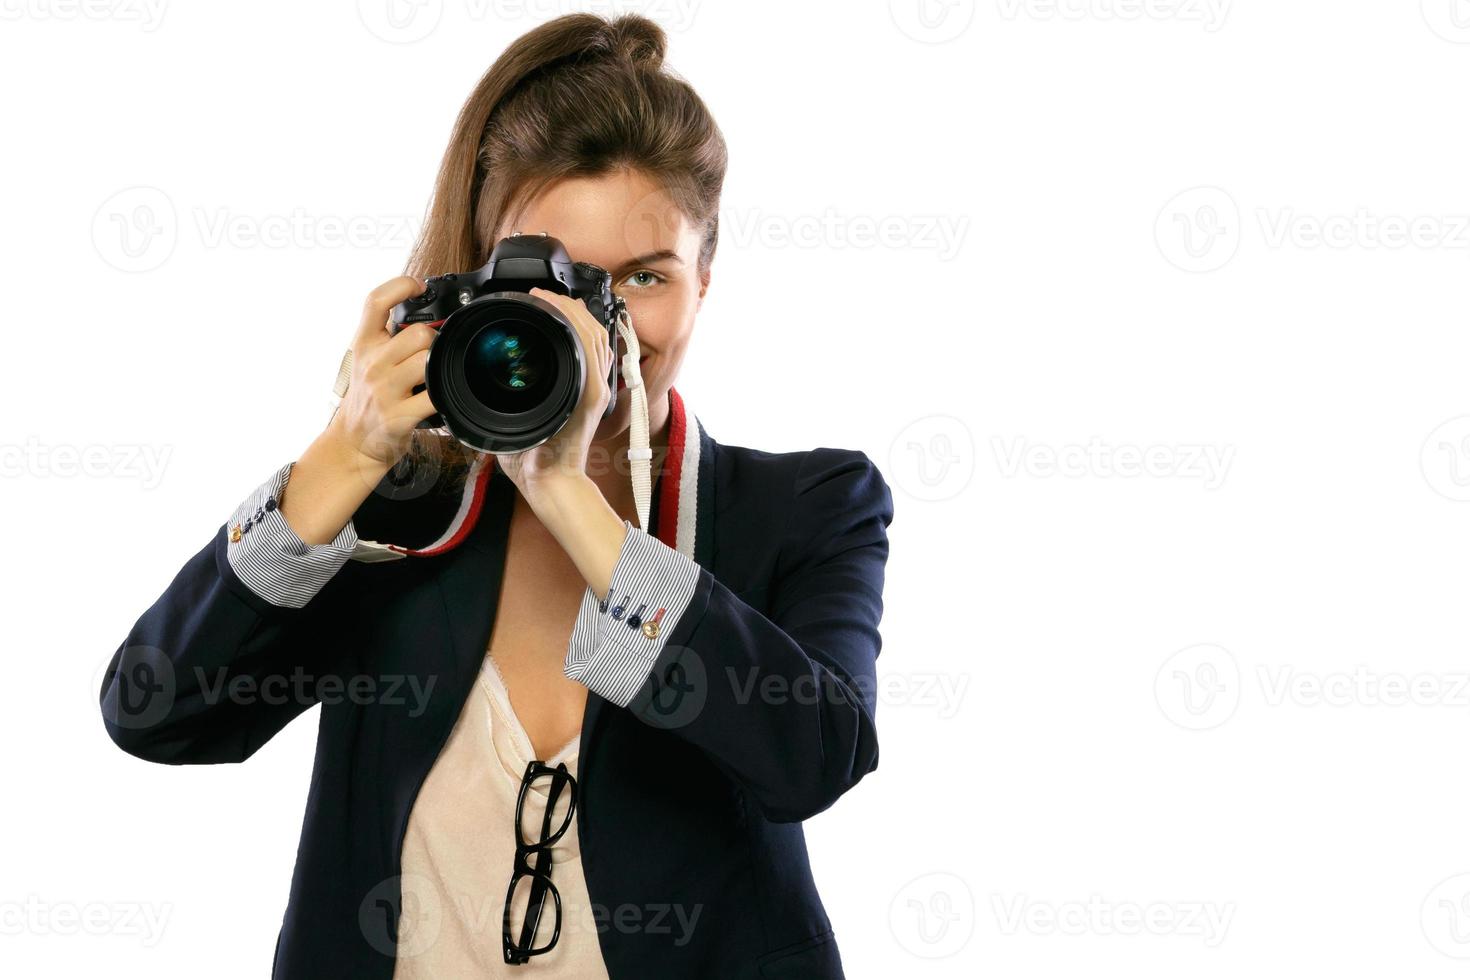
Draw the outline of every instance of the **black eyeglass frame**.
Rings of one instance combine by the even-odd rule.
[[[562,926],[562,904],[559,892],[551,880],[552,847],[569,829],[576,811],[577,785],[563,762],[552,768],[540,760],[530,760],[522,777],[515,808],[516,846],[513,867],[502,918],[503,953],[506,964],[519,965],[529,962],[530,957],[546,953],[557,944]],[[552,780],[543,817],[540,837],[531,843],[524,839],[523,808],[527,793],[535,780],[549,776]],[[533,878],[518,943],[511,936],[511,914],[516,889],[521,879],[528,876]],[[543,947],[533,947],[548,893],[553,899],[555,919],[552,935]],[[550,833],[550,822],[564,785],[569,793],[567,813],[555,833]]]

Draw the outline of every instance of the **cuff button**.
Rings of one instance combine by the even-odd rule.
[[[242,535],[240,527],[238,524],[232,526],[229,533],[229,540],[233,543],[240,542]]]
[[[660,624],[656,621],[645,621],[642,625],[642,631],[646,637],[651,639],[658,637],[660,630]]]

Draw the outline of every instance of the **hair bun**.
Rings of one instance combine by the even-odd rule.
[[[662,66],[666,52],[667,38],[662,28],[652,20],[637,14],[624,14],[607,23],[606,43],[611,54],[618,59],[639,67],[657,69]]]

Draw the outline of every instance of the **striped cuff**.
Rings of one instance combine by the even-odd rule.
[[[695,592],[701,566],[688,557],[624,520],[627,530],[606,599],[600,599],[590,588],[586,588],[564,663],[564,674],[621,708],[630,703],[650,673],[656,659]]]
[[[288,524],[278,507],[279,496],[287,484],[294,461],[283,466],[236,509],[227,526],[227,558],[236,576],[258,596],[276,606],[300,608],[306,605],[341,568],[352,554],[358,539],[350,519],[334,540],[328,543],[308,546]]]

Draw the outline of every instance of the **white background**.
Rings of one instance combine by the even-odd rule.
[[[861,448],[881,465],[896,497],[884,629],[881,767],[807,829],[816,872],[851,977],[1463,976],[1469,948],[1470,870],[1466,592],[1470,582],[1470,335],[1467,330],[1470,5],[1463,1],[943,0],[809,4],[668,0],[645,8],[671,32],[671,61],[710,103],[732,151],[715,277],[679,387],[717,440],[766,449]],[[101,670],[135,620],[253,487],[306,446],[327,420],[329,387],[366,290],[399,272],[460,101],[506,42],[552,14],[607,5],[426,0],[395,30],[385,0],[349,4],[0,0],[4,340],[4,580],[9,638],[0,710],[8,792],[0,814],[0,968],[9,977],[266,977],[289,883],[310,769],[316,712],[288,727],[244,766],[163,768],[124,756],[103,733],[96,697]]]

